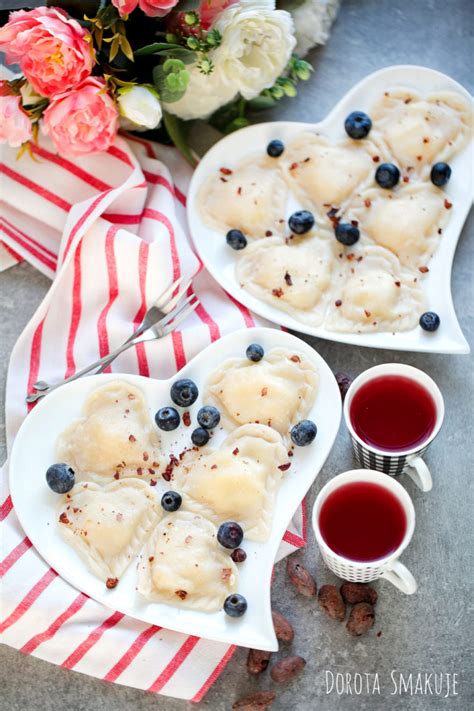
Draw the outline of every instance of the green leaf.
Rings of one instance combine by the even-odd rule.
[[[178,49],[182,49],[181,45],[159,42],[142,47],[134,51],[135,56],[145,56],[149,55],[154,54],[162,50]]]
[[[179,47],[177,48],[169,49],[157,51],[155,54],[159,56],[162,56],[181,60],[185,64],[191,64],[195,62],[197,57],[196,52],[183,47]]]
[[[250,121],[244,117],[238,117],[224,127],[224,133],[227,134],[245,127],[249,125]]]
[[[170,138],[176,147],[193,168],[198,164],[192,153],[187,142],[186,129],[186,124],[175,116],[172,115],[167,112],[163,112],[163,123],[167,131]]]
[[[258,111],[270,109],[275,107],[277,102],[273,97],[265,95],[260,95],[248,101],[248,108],[254,111]]]

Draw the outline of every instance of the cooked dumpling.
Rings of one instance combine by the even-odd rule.
[[[79,553],[93,573],[107,582],[108,587],[114,587],[117,581],[143,545],[162,515],[162,509],[152,487],[146,482],[130,479],[113,482],[103,487],[93,482],[83,482],[76,485],[66,496],[59,518],[60,531],[67,542]]]
[[[352,332],[404,331],[415,327],[421,314],[425,310],[423,295],[417,276],[401,267],[399,261],[390,251],[378,246],[366,246],[346,255],[342,254],[339,274],[340,282],[336,284],[333,293],[334,300],[331,304],[326,324],[327,330]]]
[[[284,470],[289,469],[290,464],[286,448],[279,434],[265,425],[249,424],[238,428],[216,449],[209,447],[189,452],[174,471],[172,484],[180,491],[186,494],[186,508],[201,514],[217,525],[227,520],[236,521],[242,526],[246,540],[267,541],[270,532],[275,495]]]
[[[417,269],[424,266],[434,253],[444,226],[449,218],[450,202],[446,203],[443,193],[429,183],[410,186],[404,186],[394,191],[375,189],[364,192],[349,212],[349,216],[358,220],[362,234],[377,244],[389,249],[398,256],[402,264]]]
[[[264,159],[257,160],[253,159],[242,163],[229,174],[218,173],[210,176],[204,183],[200,190],[197,198],[201,215],[204,222],[213,228],[225,234],[229,229],[240,229],[247,237],[258,238],[281,233],[285,228],[285,213],[288,189],[280,173]]]
[[[236,591],[238,575],[237,569],[229,554],[217,541],[217,530],[214,524],[197,514],[181,510],[164,517],[157,527],[145,550],[139,566],[138,579],[138,591],[148,600],[209,612],[221,610],[226,596]]]
[[[262,360],[255,363],[246,358],[229,358],[210,375],[206,385],[205,400],[215,402],[221,412],[223,424],[229,427],[255,422],[273,427],[283,436],[287,435],[292,425],[306,416],[315,400],[317,390],[318,376],[313,365],[299,352],[283,348],[274,348],[267,352]]]
[[[56,454],[58,461],[64,461],[74,469],[77,481],[87,480],[103,483],[128,477],[152,478],[165,468],[165,461],[160,451],[160,441],[156,429],[152,423],[143,393],[137,388],[121,380],[111,382],[96,389],[88,397],[83,408],[83,417],[73,422],[59,437]]]
[[[471,133],[472,109],[467,100],[458,93],[446,92],[422,97],[410,89],[396,88],[386,92],[379,102],[374,106],[371,112],[373,123],[372,137],[387,146],[395,161],[403,168],[419,169],[425,166],[430,168],[433,163],[446,160],[461,149]]]
[[[335,259],[336,241],[332,235],[319,233],[317,237],[296,238],[285,243],[277,238],[271,238],[248,246],[238,261],[236,267],[236,275],[241,286],[257,297],[303,321],[316,325],[320,324],[323,318],[327,302],[326,295],[331,279],[331,273]]]
[[[305,206],[315,206],[320,213],[326,214],[330,206],[341,207],[352,193],[371,177],[374,169],[367,142],[345,141],[334,143],[322,136],[308,132],[302,132],[287,147],[284,154],[285,160],[285,175],[290,186]]]

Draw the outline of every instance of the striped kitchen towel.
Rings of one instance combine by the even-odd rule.
[[[58,157],[45,137],[18,161],[15,150],[3,149],[2,158],[0,238],[4,244],[0,257],[3,268],[24,258],[52,280],[51,288],[14,347],[9,367],[6,394],[7,447],[11,446],[18,428],[28,412],[24,397],[37,379],[52,381],[69,376],[126,339],[163,288],[180,274],[193,279],[193,288],[202,303],[177,332],[157,342],[142,344],[118,357],[110,370],[168,379],[207,344],[236,329],[262,323],[213,282],[194,253],[188,236],[185,209],[190,170],[175,149],[131,137],[118,138],[107,153],[77,158],[74,162]],[[2,621],[0,625],[3,642],[21,651],[99,678],[179,698],[200,701],[233,655],[234,647],[152,626],[108,609],[72,587],[43,561],[23,532],[14,511],[8,489],[8,465],[3,466],[0,514],[1,525]],[[301,506],[279,549],[280,558],[305,544],[305,508]]]

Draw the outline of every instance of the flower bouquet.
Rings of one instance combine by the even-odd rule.
[[[338,5],[332,0],[289,1],[288,9],[276,8],[274,0],[204,0],[194,9],[176,9],[177,0],[111,0],[100,4],[68,1],[60,7],[42,7],[12,12],[0,32],[0,51],[5,52],[6,63],[19,65],[21,74],[0,82],[0,142],[25,151],[40,131],[49,136],[59,154],[67,156],[81,155],[106,150],[113,142],[119,128],[130,131],[158,130],[157,139],[174,144],[192,164],[196,158],[187,143],[187,122],[196,119],[205,120],[224,133],[246,126],[253,112],[275,106],[282,98],[296,96],[298,82],[309,78],[313,67],[295,53],[298,42],[305,53],[310,45],[324,42]]]

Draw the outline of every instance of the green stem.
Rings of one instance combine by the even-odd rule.
[[[196,168],[197,163],[191,151],[186,139],[184,127],[184,122],[172,115],[164,111],[163,116],[163,122],[170,138],[176,147],[193,168]]]

